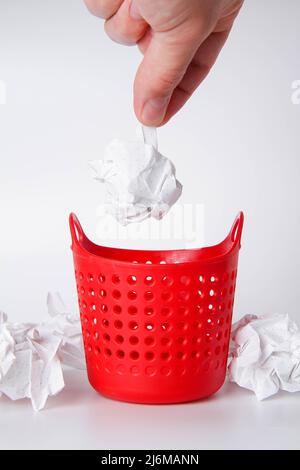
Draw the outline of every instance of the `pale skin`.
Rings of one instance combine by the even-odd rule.
[[[84,0],[90,11],[94,14],[105,19],[105,31],[112,40],[125,45],[133,45],[137,44],[143,55],[143,59],[137,71],[134,84],[134,107],[137,118],[144,124],[150,126],[161,126],[170,120],[182,107],[205,78],[214,64],[227,39],[235,19],[242,5],[243,0]]]

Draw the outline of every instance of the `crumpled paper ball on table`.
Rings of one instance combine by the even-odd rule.
[[[48,397],[56,394],[62,390],[64,386],[62,364],[81,369],[85,368],[80,321],[79,316],[70,314],[67,310],[59,294],[49,294],[47,300],[48,312],[50,316],[49,320],[41,324],[23,323],[10,323],[6,315],[0,311],[0,393],[13,400],[29,398],[35,410],[41,410],[45,405]]]
[[[172,162],[158,152],[156,130],[155,128],[142,127],[142,139],[130,141],[115,139],[106,147],[103,159],[89,162],[95,173],[95,179],[105,184],[107,212],[112,215],[123,225],[133,222],[140,222],[151,216],[157,219],[161,219],[175,203],[181,195],[182,186],[176,178],[176,171]]]
[[[229,367],[229,380],[236,383],[240,386],[253,391],[258,399],[262,400],[277,393],[280,389],[290,392],[300,392],[300,332],[296,324],[287,315],[279,314],[277,315],[263,316],[247,315],[233,325],[231,337],[232,338],[230,352],[231,357]]]

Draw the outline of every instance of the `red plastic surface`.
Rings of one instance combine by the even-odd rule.
[[[161,251],[128,250],[97,246],[86,237],[76,216],[70,214],[70,226],[72,238],[72,248],[88,374],[91,385],[98,391],[111,398],[138,403],[172,403],[196,400],[213,394],[221,387],[225,379],[240,243],[244,217],[242,211],[235,221],[229,234],[223,242],[215,246],[200,249]]]

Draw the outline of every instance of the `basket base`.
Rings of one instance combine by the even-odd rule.
[[[223,385],[217,390],[211,394],[193,398],[189,398],[167,399],[164,401],[160,399],[156,401],[152,399],[146,400],[140,400],[125,398],[123,396],[119,396],[113,393],[106,393],[102,391],[95,390],[98,394],[106,398],[116,401],[133,404],[140,405],[174,405],[179,404],[190,403],[204,400],[208,399],[218,392]]]
[[[170,384],[167,386],[151,387],[140,389],[137,386],[132,389],[126,387],[127,383],[122,383],[123,386],[115,387],[113,383],[111,387],[104,383],[94,382],[92,378],[89,379],[91,385],[99,394],[111,399],[118,401],[136,404],[149,404],[157,405],[176,404],[199,401],[208,398],[216,393],[223,385],[225,381],[225,374],[217,380],[219,381],[209,385],[211,386],[205,389],[197,384],[192,389],[188,381],[184,382],[181,384],[177,382],[175,387]]]

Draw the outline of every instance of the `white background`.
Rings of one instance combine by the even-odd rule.
[[[91,179],[87,161],[101,157],[104,147],[112,137],[132,137],[136,124],[132,106],[132,81],[141,56],[135,48],[125,48],[111,42],[103,33],[102,21],[88,14],[81,0],[53,0],[49,2],[34,0],[0,0],[0,79],[7,85],[7,103],[0,105],[0,209],[1,221],[0,244],[0,308],[8,313],[11,321],[40,321],[46,317],[45,299],[48,290],[58,290],[73,309],[77,309],[67,218],[72,209],[78,214],[88,234],[95,239],[96,210],[103,197],[102,188]],[[300,160],[299,155],[300,105],[292,104],[292,81],[300,79],[300,31],[299,26],[300,6],[298,1],[252,0],[245,4],[224,50],[210,75],[181,112],[159,132],[160,150],[176,163],[178,177],[184,185],[182,203],[205,203],[207,244],[215,243],[224,237],[238,210],[243,209],[246,217],[235,307],[235,319],[245,314],[288,313],[300,324],[299,291],[300,248],[299,195]],[[77,374],[69,371],[66,391],[50,401],[47,410],[34,416],[28,403],[13,404],[1,398],[0,411],[7,423],[0,430],[0,446],[9,447],[136,447],[214,448],[257,447],[296,447],[299,422],[299,396],[282,395],[258,405],[251,393],[229,385],[208,402],[174,407],[137,407],[112,402],[97,396]]]

